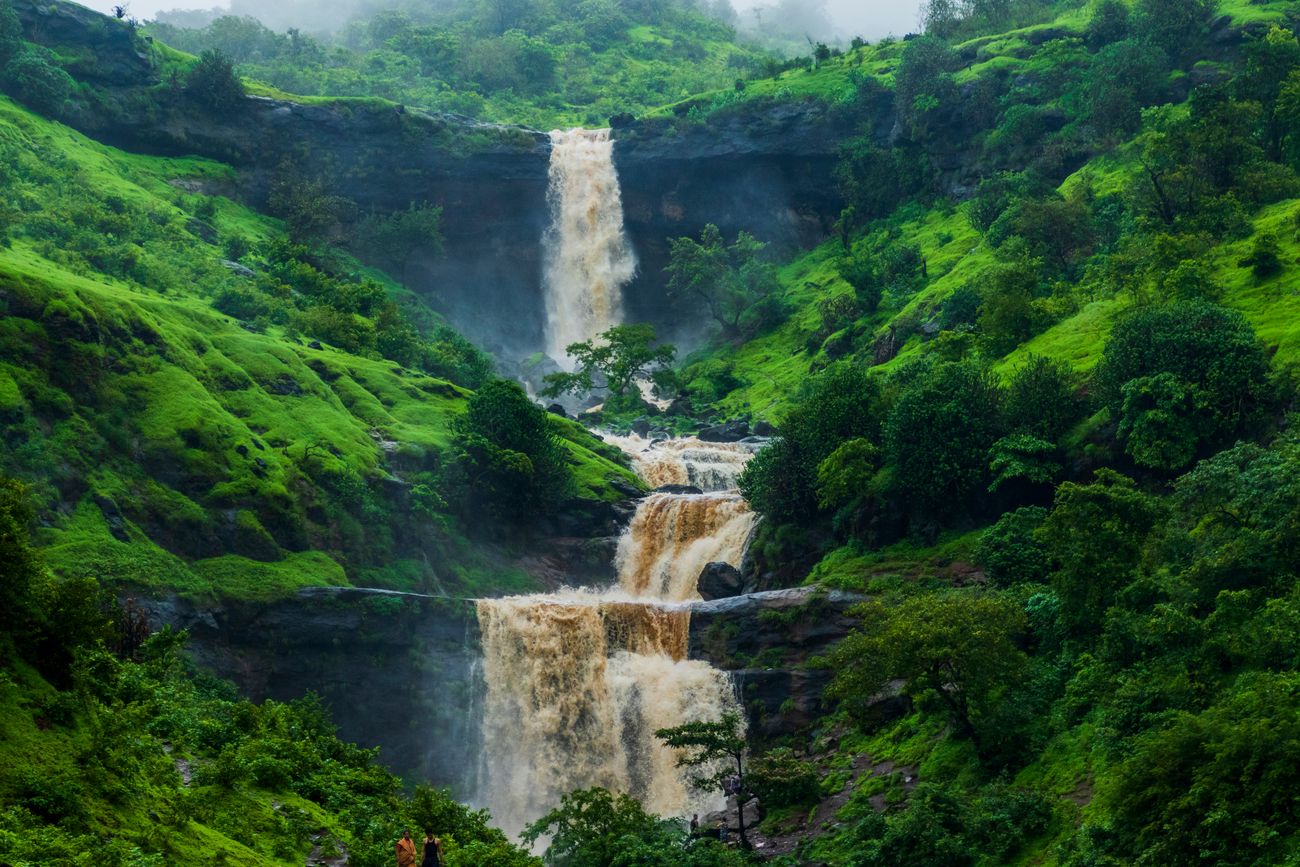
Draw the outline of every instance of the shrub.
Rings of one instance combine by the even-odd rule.
[[[36,47],[28,47],[15,54],[4,67],[3,74],[4,89],[31,108],[44,114],[57,115],[75,88],[75,82],[57,63],[52,53],[45,49]]]
[[[1045,583],[1050,576],[1051,562],[1045,545],[1036,535],[1048,515],[1046,508],[1032,506],[1020,508],[1002,515],[995,524],[982,534],[974,554],[975,561],[985,569],[990,581],[998,586],[1009,586],[1028,582]]]
[[[815,802],[819,797],[819,775],[814,764],[799,760],[789,748],[777,748],[750,762],[746,780],[764,808],[774,808]]]
[[[186,78],[185,92],[188,97],[213,114],[226,113],[237,110],[242,104],[246,94],[244,86],[235,71],[231,59],[219,50],[210,49],[204,51]]]

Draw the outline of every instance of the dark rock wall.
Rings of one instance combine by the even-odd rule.
[[[757,593],[699,603],[692,607],[689,655],[732,673],[749,720],[751,732],[764,737],[778,737],[815,723],[827,710],[822,697],[831,673],[807,664],[839,641],[855,623],[847,611],[862,598],[853,594],[801,587]]]
[[[270,603],[200,605],[176,598],[136,600],[155,630],[166,624],[190,631],[190,651],[198,665],[233,682],[249,699],[290,701],[313,691],[323,698],[344,740],[381,749],[380,760],[407,779],[452,787],[461,798],[474,793],[481,756],[480,713],[483,689],[477,626],[472,602],[378,591],[330,588],[306,591],[291,599]]]

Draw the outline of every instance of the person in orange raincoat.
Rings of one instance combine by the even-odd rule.
[[[397,842],[395,848],[397,867],[416,867],[417,852],[416,847],[409,830],[405,830],[402,836]]]

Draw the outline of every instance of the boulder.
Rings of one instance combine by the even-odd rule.
[[[568,414],[564,406],[558,403],[553,403],[547,407],[547,412],[562,418],[568,418]]]
[[[698,580],[698,591],[703,599],[707,601],[737,596],[743,593],[743,578],[740,570],[730,564],[722,562],[714,562],[706,565],[702,571]]]
[[[750,430],[748,422],[741,420],[732,420],[719,425],[710,426],[702,429],[698,435],[699,439],[705,442],[724,443],[735,443],[750,435]]]
[[[701,829],[706,831],[714,829],[721,823],[725,822],[729,832],[739,832],[738,815],[735,796],[728,796],[726,810],[708,813],[701,817]],[[757,798],[752,798],[745,804],[743,816],[747,833],[757,825],[762,818],[761,806]]]
[[[777,432],[775,427],[769,422],[765,420],[760,420],[753,425],[752,434],[759,437],[771,437],[775,436]]]
[[[688,485],[684,485],[668,484],[654,489],[653,493],[680,495],[695,495],[704,494],[703,490],[697,487]]]
[[[631,432],[640,437],[645,438],[649,435],[651,428],[651,421],[647,418],[643,416],[634,420],[631,426]]]

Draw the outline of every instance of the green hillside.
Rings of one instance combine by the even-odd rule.
[[[186,664],[172,633],[142,640],[112,597],[126,588],[252,607],[308,587],[352,585],[465,596],[539,589],[521,567],[550,535],[581,546],[607,531],[635,479],[620,454],[575,423],[546,413],[381,267],[440,231],[442,212],[430,206],[344,218],[323,181],[278,174],[260,211],[236,199],[235,169],[214,161],[130,155],[48,119],[127,116],[145,127],[158,93],[201,102],[211,117],[252,93],[385,100],[523,124],[606,124],[611,116],[676,161],[673,145],[724,132],[792,184],[834,163],[830,212],[783,215],[823,231],[807,249],[704,227],[666,242],[665,298],[715,326],[694,351],[652,374],[662,410],[628,387],[595,418],[617,429],[695,431],[724,421],[767,422],[775,433],[742,474],[740,489],[760,518],[739,577],[747,591],[813,587],[805,605],[720,624],[708,639],[770,642],[769,649],[736,661],[750,717],[746,782],[763,802],[755,852],[690,840],[683,827],[594,789],[558,804],[544,862],[565,867],[732,867],[739,864],[952,867],[1268,867],[1300,864],[1300,655],[1300,447],[1294,435],[1300,334],[1300,4],[1238,0],[976,0],[927,4],[925,34],[774,62],[697,4],[583,3],[406,4],[354,19],[334,44],[223,17],[196,29],[153,24],[149,83],[104,81],[114,68],[51,35],[52,52],[24,41],[1,5],[0,192],[0,432],[0,568],[0,859],[25,864],[208,864],[301,864],[317,841],[346,843],[357,865],[385,863],[395,822],[426,824],[448,838],[451,865],[537,863],[447,796],[401,786],[366,753],[339,743],[313,702],[253,705]],[[550,379],[606,400],[618,351],[647,371],[670,353],[632,326],[596,369]],[[761,138],[775,116],[835,131],[806,162]],[[828,686],[823,700],[762,692],[776,679]],[[826,616],[829,590],[859,594],[847,621]],[[804,649],[829,632],[838,640],[823,653]],[[665,215],[703,206],[663,200]]]
[[[0,102],[5,158],[6,244],[0,251],[5,315],[0,322],[0,394],[7,420],[5,472],[31,482],[45,521],[40,537],[55,572],[196,595],[273,596],[304,586],[355,584],[469,594],[527,587],[529,578],[469,544],[440,499],[423,509],[418,498],[436,477],[469,390],[380,356],[387,326],[402,340],[417,339],[388,297],[404,301],[404,290],[343,254],[308,250],[290,242],[282,224],[223,197],[188,190],[219,189],[230,169],[215,162],[138,157],[100,145],[5,100]],[[597,500],[616,496],[605,477],[629,477],[625,469],[588,451],[596,442],[564,426],[579,481],[575,495]],[[485,364],[441,330],[432,346],[455,376],[460,352],[473,364]],[[420,549],[401,535],[416,534],[447,563],[435,573],[418,563]],[[344,302],[313,302],[308,292],[342,292]]]

